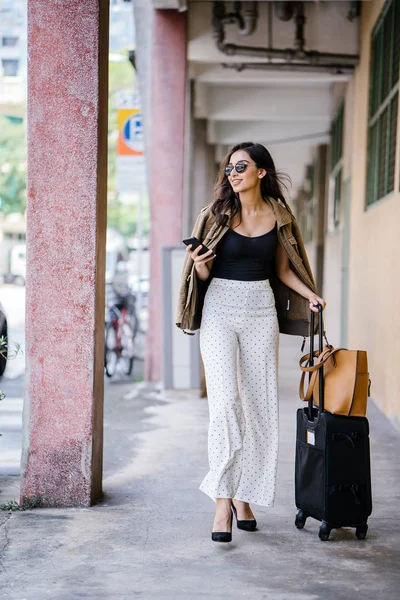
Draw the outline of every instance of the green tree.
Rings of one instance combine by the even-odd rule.
[[[132,91],[135,87],[135,72],[128,59],[128,50],[119,53],[127,59],[119,62],[109,60],[109,99],[108,122],[108,224],[127,236],[136,233],[137,211],[136,205],[125,205],[119,202],[115,180],[118,132],[117,127],[117,118],[116,95],[118,91],[125,90]],[[8,118],[0,115],[0,209],[4,214],[15,213],[24,213],[26,208],[26,120]],[[146,233],[149,228],[148,201],[145,201],[143,209],[143,226]]]
[[[26,135],[25,120],[9,118],[0,115],[0,209],[4,214],[17,213],[24,214],[26,207]]]
[[[126,237],[136,234],[137,224],[137,204],[123,204],[118,202],[118,198],[112,202],[108,202],[108,218],[107,216],[108,225],[119,232]],[[142,225],[144,233],[148,233],[150,229],[150,217],[148,209],[148,203],[147,198],[143,198],[142,205]]]

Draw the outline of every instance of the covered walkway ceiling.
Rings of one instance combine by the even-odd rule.
[[[302,185],[306,165],[311,162],[313,146],[328,142],[332,111],[332,84],[347,81],[357,61],[358,49],[358,18],[349,19],[349,11],[354,10],[354,2],[303,2],[301,28],[295,10],[291,16],[290,10],[300,3],[252,2],[233,3],[195,2],[188,3],[189,39],[188,47],[189,77],[194,83],[194,117],[207,120],[207,138],[209,143],[215,145],[218,159],[230,144],[252,139],[264,144],[270,149],[278,168],[291,176],[293,187],[291,194],[295,198],[297,189]],[[251,4],[256,13],[249,33],[240,34],[240,19],[228,16],[236,11],[242,16]],[[218,11],[223,14],[224,51],[220,51],[221,23],[215,22]],[[318,62],[318,55],[328,57],[329,62],[340,66],[315,66]],[[283,20],[285,5],[289,5],[289,20]],[[277,55],[266,56],[272,47]],[[229,48],[234,48],[233,55],[229,56]],[[314,51],[316,59],[308,52]]]
[[[331,125],[335,104],[333,90],[334,84],[345,84],[351,77],[358,60],[358,35],[360,2],[344,0],[340,1],[280,2],[271,1],[216,2],[212,0],[148,0],[155,8],[188,11],[188,74],[192,83],[194,118],[206,120],[207,142],[215,147],[216,160],[220,159],[228,146],[238,142],[251,140],[263,143],[270,149],[278,169],[289,174],[293,185],[291,196],[295,198],[298,190],[302,185],[307,164],[312,161],[313,149],[316,145],[329,142]]]

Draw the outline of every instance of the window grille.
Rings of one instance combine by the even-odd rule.
[[[383,9],[380,17],[372,33],[371,47],[369,106],[368,139],[366,207],[369,206],[394,190],[396,158],[396,137],[398,110],[400,47],[400,0],[389,0]]]

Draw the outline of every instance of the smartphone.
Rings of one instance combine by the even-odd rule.
[[[191,251],[192,250],[193,251],[200,245],[204,246],[201,249],[198,254],[200,256],[208,252],[209,250],[206,246],[202,245],[200,241],[195,237],[191,237],[183,240],[183,243],[188,246],[188,245],[192,245]]]

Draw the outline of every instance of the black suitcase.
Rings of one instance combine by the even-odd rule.
[[[307,408],[298,409],[295,466],[295,503],[299,510],[294,523],[298,529],[302,529],[309,516],[322,521],[319,531],[319,538],[324,541],[328,539],[332,529],[343,527],[355,527],[357,539],[365,539],[368,529],[367,520],[372,511],[369,438],[369,426],[367,418],[335,415],[324,411],[324,392],[323,373],[320,369],[319,388],[320,408],[314,407],[311,399]],[[323,331],[322,308],[319,304],[319,352],[323,347]],[[314,338],[310,335],[310,357],[314,352]],[[314,331],[314,313],[311,312],[311,331]]]

